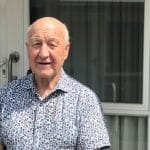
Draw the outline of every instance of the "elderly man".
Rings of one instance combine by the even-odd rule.
[[[70,46],[68,29],[63,23],[55,18],[49,17],[45,17],[37,20],[28,28],[26,45],[29,59],[29,66],[33,72],[22,78],[14,81],[0,90],[0,142],[5,146],[7,150],[59,150],[63,149],[74,150],[83,150],[104,149],[110,146],[108,134],[104,122],[102,111],[100,106],[100,102],[94,92],[74,79],[67,75],[63,69],[63,65],[68,56]]]

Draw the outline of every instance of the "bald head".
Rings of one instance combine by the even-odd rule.
[[[29,39],[29,38],[38,31],[40,32],[42,30],[44,31],[45,29],[45,33],[47,30],[53,30],[58,33],[60,37],[64,39],[68,44],[69,42],[69,32],[66,25],[59,20],[55,18],[51,17],[44,17],[39,19],[38,19],[29,26],[27,32],[27,43]]]
[[[50,17],[46,17],[36,20],[28,29],[27,36],[27,40],[26,44],[29,62],[29,66],[34,74],[36,78],[36,82],[42,83],[41,82],[43,79],[49,79],[46,81],[50,82],[53,80],[54,84],[59,77],[60,77],[60,73],[64,63],[68,56],[69,51],[70,47],[68,32],[67,27],[60,21],[54,18]]]

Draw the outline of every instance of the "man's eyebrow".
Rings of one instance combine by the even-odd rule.
[[[29,38],[32,40],[33,40],[36,39],[34,40],[40,39],[40,36],[33,36]]]
[[[29,38],[30,39],[36,39],[41,38],[41,36],[39,35],[32,34],[34,35],[30,35]]]
[[[54,38],[50,38],[48,41],[57,43],[58,45],[60,42],[58,39]]]

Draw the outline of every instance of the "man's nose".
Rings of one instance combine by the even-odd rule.
[[[39,56],[42,58],[49,57],[49,48],[47,44],[45,43],[43,43],[39,52]]]

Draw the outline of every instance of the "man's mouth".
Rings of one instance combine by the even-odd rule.
[[[43,65],[49,65],[53,63],[51,62],[38,62],[38,64]]]

